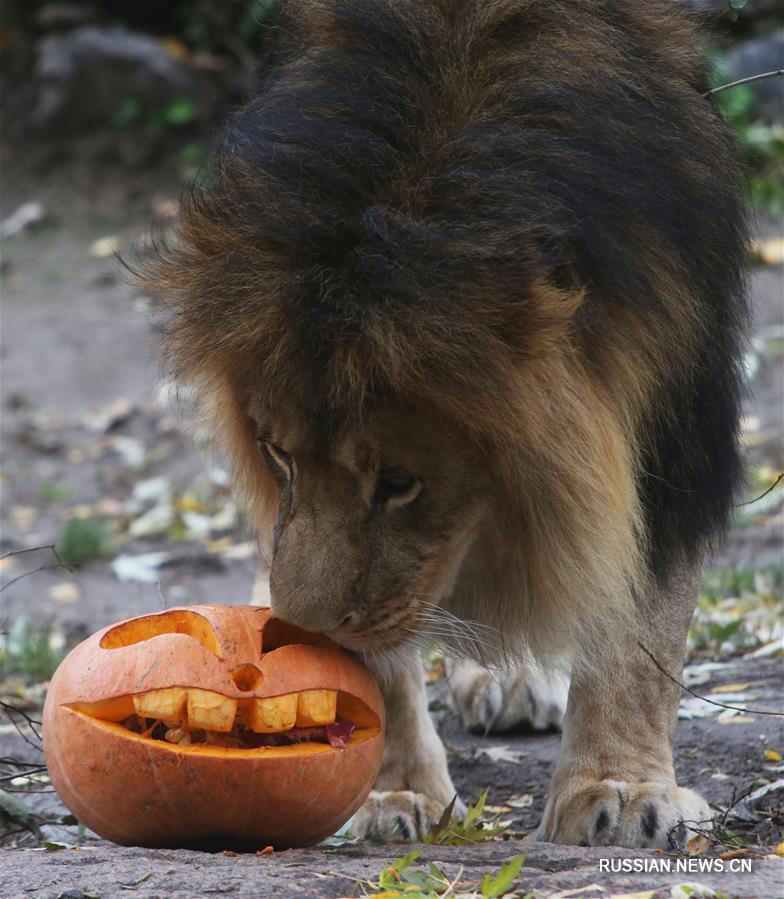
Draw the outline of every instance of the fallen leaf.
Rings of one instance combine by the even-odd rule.
[[[764,750],[764,756],[767,761],[772,762],[782,762],[782,755],[777,750],[770,748]]]
[[[523,758],[527,756],[527,753],[521,751],[513,750],[507,745],[495,746],[480,749],[477,755],[486,755],[492,762],[506,762],[516,764],[520,764]]]
[[[778,843],[774,849],[774,854],[780,857],[784,857],[784,841]]]
[[[732,849],[721,853],[719,857],[723,860],[727,860],[739,858],[745,858],[751,854],[751,849],[747,847],[742,848]]]
[[[155,552],[136,555],[120,555],[112,563],[112,569],[119,580],[125,582],[155,583],[160,579],[158,569],[170,559],[170,554],[166,552]]]
[[[46,213],[42,203],[35,201],[29,201],[21,205],[0,224],[0,234],[4,238],[9,238],[45,220]]]
[[[691,856],[701,855],[709,849],[711,845],[711,840],[707,835],[700,833],[690,838],[685,845],[686,852]]]
[[[760,787],[745,797],[745,802],[751,804],[769,793],[779,791],[784,789],[784,780],[778,780]]]
[[[503,814],[511,811],[511,807],[504,805],[485,805],[485,810],[490,812],[494,814]]]
[[[120,243],[119,238],[115,235],[109,235],[95,240],[90,246],[89,251],[94,257],[101,258],[105,258],[113,255],[119,249]]]
[[[752,723],[756,720],[751,716],[740,714],[734,714],[734,715],[725,717],[719,716],[719,724],[727,724],[731,723],[740,724]]]
[[[22,531],[28,531],[36,521],[40,515],[39,510],[34,507],[21,505],[10,507],[10,515],[13,527],[17,530]]]
[[[146,456],[146,451],[144,445],[140,440],[122,435],[111,435],[104,439],[103,445],[117,454],[128,467],[133,468],[140,468],[144,463]]]
[[[711,775],[712,779],[720,781],[727,780],[730,776],[722,772],[718,771]]]
[[[65,604],[77,601],[80,597],[80,591],[76,584],[72,582],[62,582],[53,586],[49,590],[49,596],[56,602]]]
[[[129,536],[136,538],[151,538],[165,535],[174,523],[174,510],[169,504],[163,504],[150,509],[134,521],[133,521],[128,530]]]
[[[533,805],[534,799],[533,794],[523,794],[519,795],[514,795],[506,799],[506,801],[509,806],[513,808],[527,808]]]
[[[613,894],[609,899],[649,899],[656,894],[657,890],[649,890],[635,893]]]
[[[713,688],[710,692],[715,694],[718,693],[724,694],[729,693],[741,693],[746,690],[751,686],[750,682],[743,683],[727,684]]]

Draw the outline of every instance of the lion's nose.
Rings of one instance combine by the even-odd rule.
[[[276,598],[274,589],[271,598],[271,608],[275,615],[282,620],[305,630],[318,633],[328,633],[349,627],[354,622],[356,613],[352,611],[346,612],[345,607],[333,607],[327,604],[308,603],[300,604],[295,601],[288,602],[284,597]]]

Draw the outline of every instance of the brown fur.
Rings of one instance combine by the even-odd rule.
[[[668,560],[688,553],[652,516],[659,506],[671,509],[705,468],[684,463],[673,476],[673,498],[658,495],[665,446],[683,417],[677,403],[693,404],[718,318],[715,289],[699,279],[713,265],[716,283],[730,283],[740,240],[723,251],[708,222],[735,207],[732,160],[711,108],[697,94],[704,77],[689,21],[671,3],[514,0],[348,4],[306,0],[285,5],[280,40],[257,102],[231,126],[207,187],[184,205],[180,238],[147,272],[143,283],[169,305],[168,354],[177,377],[197,384],[210,406],[215,431],[233,456],[236,481],[272,563],[272,600],[307,623],[331,629],[352,609],[365,616],[352,633],[357,649],[395,644],[390,626],[434,603],[494,627],[517,652],[523,638],[540,656],[590,660],[626,632],[652,577],[668,576]],[[547,170],[569,178],[577,157],[570,142],[582,127],[558,97],[575,95],[575,106],[606,96],[623,98],[604,124],[617,146],[637,153],[646,126],[625,114],[629,96],[642,114],[673,115],[664,194],[685,184],[699,197],[726,200],[723,212],[705,208],[705,234],[694,233],[694,264],[689,272],[666,228],[681,224],[669,206],[638,217],[631,204],[617,206],[624,246],[608,221],[613,189],[597,208],[596,229],[606,226],[617,260],[633,259],[634,282],[592,274],[569,247],[544,221],[563,215],[563,200],[526,178],[498,191],[482,182],[506,164],[503,153],[487,162],[487,141],[467,137],[483,127],[539,128],[562,138],[546,145]],[[378,66],[380,109],[395,105],[382,88],[388,79],[407,110],[393,116],[396,137],[379,150],[383,116],[367,101],[308,99],[320,84],[312,65]],[[429,474],[422,503],[379,523],[368,502],[381,465],[402,465]],[[293,456],[298,469],[279,546],[272,534],[280,516],[278,486],[257,452],[260,432]],[[510,99],[518,84],[544,85],[557,102],[520,112]],[[367,127],[367,141],[356,151],[353,130],[338,139],[302,137],[309,110],[319,128]],[[536,191],[540,219],[520,216],[528,189]],[[712,165],[722,163],[730,188],[718,188]],[[370,561],[388,572],[362,581]],[[708,537],[715,524],[700,522],[695,542]],[[593,214],[595,198],[586,193],[582,215]],[[736,475],[733,468],[721,490],[729,497]],[[451,172],[478,173],[453,185]],[[646,144],[649,168],[661,161]],[[732,407],[735,383],[724,391]]]

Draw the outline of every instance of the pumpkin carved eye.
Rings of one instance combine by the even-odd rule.
[[[222,657],[215,633],[209,621],[200,614],[185,610],[173,610],[158,614],[128,621],[113,628],[104,635],[100,643],[102,649],[115,649],[130,646],[166,634],[184,634],[195,639],[216,656]]]

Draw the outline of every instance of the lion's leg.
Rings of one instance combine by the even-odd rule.
[[[698,581],[696,570],[675,580],[668,590],[655,589],[644,599],[640,634],[631,634],[619,651],[592,660],[591,670],[573,673],[564,725],[561,755],[550,788],[548,801],[537,839],[583,845],[619,845],[629,847],[667,847],[671,842],[682,843],[689,834],[689,824],[705,826],[711,816],[707,803],[695,793],[676,785],[672,756],[672,744],[681,689],[658,669],[637,643],[642,642],[668,672],[679,680],[684,659],[686,634],[693,609]]]
[[[416,839],[418,833],[425,833],[436,823],[456,792],[449,775],[445,751],[428,711],[422,666],[418,658],[414,656],[406,665],[391,672],[385,669],[379,672],[379,681],[385,701],[386,719],[385,749],[382,767],[369,798],[352,819],[351,829],[357,836],[390,839]]]
[[[545,673],[537,665],[525,664],[507,671],[489,671],[475,662],[463,659],[455,660],[447,659],[447,676],[452,704],[468,730],[475,733],[498,733],[525,726],[538,731],[560,726],[565,712],[568,693],[568,678],[558,672]]]

